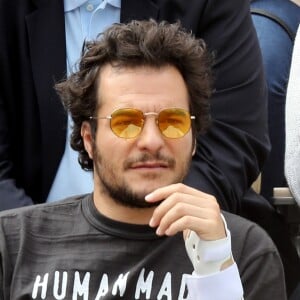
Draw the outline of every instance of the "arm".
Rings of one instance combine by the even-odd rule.
[[[289,186],[293,195],[299,206],[300,206],[300,183],[299,179],[300,175],[300,165],[299,161],[300,155],[300,144],[299,146],[300,134],[299,128],[300,124],[300,89],[299,85],[300,67],[300,25],[299,25],[294,45],[293,53],[287,92],[285,112],[286,117],[285,122],[286,129],[285,162],[285,175]]]
[[[221,214],[218,203],[214,197],[197,190],[181,184],[176,184],[157,189],[146,197],[146,201],[153,202],[164,200],[155,210],[151,219],[149,225],[153,227],[158,227],[156,231],[158,235],[165,235],[172,236],[182,231],[186,242],[186,248],[195,270],[192,276],[188,277],[187,282],[190,299],[202,299],[238,300],[242,299],[243,291],[238,269],[232,258],[230,233],[227,227],[225,220]]]
[[[250,17],[248,1],[221,1],[207,1],[207,5],[200,18],[197,35],[205,40],[209,47],[215,54],[215,91],[212,98],[212,113],[213,123],[207,134],[198,137],[198,143],[197,152],[193,159],[191,170],[186,180],[187,184],[215,196],[223,209],[238,213],[241,199],[258,175],[267,155],[269,148],[267,125],[267,97],[260,51],[255,31]]]
[[[216,273],[210,276],[201,276],[203,277],[193,275],[187,278],[187,283],[189,294],[189,300],[209,300],[213,299],[224,300],[243,300],[243,289],[242,287],[238,269],[236,264],[233,265],[218,273]]]
[[[193,230],[185,240],[186,250],[195,270],[192,276],[187,278],[187,283],[190,299],[207,299],[238,300],[243,299],[243,289],[237,265],[233,260],[231,248],[231,236],[224,218],[223,220],[226,231],[226,238],[210,241],[202,240]]]
[[[228,261],[221,264],[220,272],[214,272],[209,275],[201,274],[198,277],[195,273],[202,273],[192,259],[195,271],[194,276],[189,278],[188,285],[197,299],[197,295],[207,295],[207,299],[241,299],[244,290],[245,300],[267,299],[286,300],[286,291],[283,268],[280,256],[273,242],[264,230],[254,223],[235,215],[224,212],[226,220],[225,224],[216,199],[212,196],[182,184],[174,184],[156,190],[146,197],[146,201],[153,202],[162,201],[154,211],[152,218],[149,225],[157,228],[158,235],[173,235],[182,231],[186,238],[191,230],[198,235],[198,239],[204,243],[215,243],[226,238],[226,221],[230,230],[231,236],[231,247],[234,259],[238,264]],[[213,252],[220,255],[220,245],[213,250],[209,250],[210,257],[214,256]],[[228,247],[224,247],[225,253],[221,251],[224,255],[218,257],[220,261],[228,256]],[[208,284],[215,288],[209,289]]]
[[[14,151],[11,143],[22,140],[22,117],[18,112],[21,106],[26,105],[21,100],[22,91],[21,86],[25,81],[21,76],[22,72],[19,59],[16,54],[20,46],[17,42],[20,37],[14,32],[18,32],[10,18],[14,18],[7,6],[9,2],[5,1],[0,1],[0,10],[1,14],[0,19],[0,70],[1,74],[0,87],[0,211],[11,208],[32,204],[32,200],[25,194],[24,190],[17,187],[16,184],[15,166],[13,160]],[[12,9],[17,4],[11,4]]]
[[[227,219],[228,225],[232,234],[232,250],[239,268],[240,275],[243,283],[245,299],[249,300],[264,299],[283,300],[287,299],[287,294],[286,290],[284,272],[280,256],[273,242],[264,230],[254,223],[248,222],[251,225],[244,225],[236,218],[232,218],[231,220]],[[245,233],[241,236],[241,232]]]
[[[7,120],[7,113],[1,95],[0,96],[0,200],[0,211],[16,207],[22,206],[29,205],[33,204],[32,200],[26,195],[23,189],[17,188],[15,179],[13,173],[13,163],[11,159],[11,154],[12,150],[10,147],[10,142],[11,138],[18,138],[16,137],[12,137],[9,131],[10,126]]]

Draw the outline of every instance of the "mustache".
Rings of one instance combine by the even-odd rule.
[[[138,163],[155,162],[157,161],[165,163],[169,168],[173,168],[174,167],[176,162],[175,161],[173,158],[167,157],[163,155],[160,153],[151,154],[149,153],[145,153],[133,158],[129,158],[124,161],[124,168],[125,170],[131,168],[132,165]]]

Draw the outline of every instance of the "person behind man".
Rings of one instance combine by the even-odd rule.
[[[285,150],[285,157],[284,166],[286,179],[291,192],[294,197],[299,207],[300,205],[300,150],[299,146],[300,134],[299,127],[300,129],[300,100],[299,102],[300,96],[299,80],[300,72],[300,23],[299,23],[293,50],[291,67],[288,84],[285,112],[285,125],[286,129]]]
[[[261,57],[255,30],[252,26],[248,0],[219,1],[197,0],[190,1],[180,0],[173,1],[155,0],[110,0],[89,2],[85,0],[47,0],[43,1],[25,0],[0,0],[0,55],[1,59],[0,106],[0,210],[44,202],[75,194],[90,192],[92,188],[92,177],[80,170],[76,163],[76,156],[68,146],[69,129],[67,116],[53,88],[54,82],[61,79],[64,74],[70,74],[79,58],[84,40],[92,39],[105,28],[115,22],[126,22],[133,19],[152,19],[172,21],[180,20],[184,26],[198,37],[204,38],[210,49],[216,53],[215,74],[215,89],[211,103],[214,122],[207,133],[197,139],[198,146],[185,183],[215,196],[223,209],[240,214],[243,197],[259,173],[269,149],[267,132],[266,107],[266,94]]]
[[[127,24],[115,24],[96,40],[86,44],[78,71],[56,87],[74,122],[70,145],[79,153],[79,163],[84,170],[93,170],[94,193],[67,198],[61,201],[6,211],[0,214],[0,299],[77,299],[81,297],[85,299],[225,299],[232,300],[243,298],[243,288],[245,299],[286,299],[283,269],[279,255],[270,238],[260,227],[238,216],[221,211],[215,197],[181,183],[187,174],[196,145],[196,135],[204,132],[210,124],[209,101],[212,85],[211,67],[212,59],[203,40],[196,39],[177,24],[151,21],[133,21]]]
[[[270,139],[272,148],[263,169],[261,183],[261,194],[267,199],[272,202],[273,192],[273,187],[281,187],[287,185],[284,174],[285,132],[285,111],[286,95],[295,35],[300,21],[300,0],[251,0],[252,19],[256,30],[262,54],[268,89],[268,123]]]
[[[285,158],[284,167],[286,179],[291,192],[296,202],[300,207],[300,180],[299,182],[300,174],[300,149],[299,144],[300,134],[299,130],[300,126],[300,89],[299,85],[300,71],[300,25],[299,23],[295,39],[291,61],[291,65],[288,83],[287,92],[285,112],[286,140],[285,138]],[[289,300],[296,300],[300,298],[300,282],[297,288]],[[299,253],[300,253],[300,248],[299,241],[296,241],[296,245]]]
[[[262,54],[264,70],[266,75],[268,96],[268,124],[271,146],[271,150],[262,170],[260,193],[264,198],[273,203],[273,187],[279,187],[286,186],[286,180],[284,174],[284,164],[285,142],[286,131],[285,128],[285,110],[286,96],[294,39],[300,20],[300,0],[251,0],[250,5],[253,23],[257,33],[258,39]],[[259,204],[253,205],[247,205],[254,203],[248,200],[243,216],[250,217],[252,221],[257,222],[271,235],[282,257],[285,268],[287,288],[289,292],[293,290],[297,284],[300,284],[300,269],[298,255],[293,248],[290,237],[290,229],[283,217],[274,217],[274,213],[270,217],[270,211],[258,208]]]

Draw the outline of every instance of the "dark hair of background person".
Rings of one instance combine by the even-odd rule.
[[[79,152],[79,163],[84,170],[93,170],[93,162],[89,157],[84,147],[81,135],[81,126],[83,121],[89,121],[91,125],[93,134],[95,134],[97,127],[97,121],[88,117],[95,116],[100,104],[97,98],[98,77],[102,67],[107,64],[111,64],[115,68],[132,68],[146,66],[158,68],[168,65],[175,66],[184,78],[190,98],[190,111],[192,115],[196,115],[196,120],[192,124],[193,136],[206,130],[210,122],[210,111],[209,98],[211,94],[213,78],[211,69],[213,60],[212,54],[208,52],[205,42],[201,39],[195,39],[193,35],[181,27],[180,23],[170,24],[164,21],[159,23],[153,20],[148,21],[132,21],[127,24],[116,24],[99,36],[97,40],[86,43],[79,66],[79,71],[71,75],[68,80],[56,84],[56,89],[65,107],[71,114],[74,124],[71,140],[71,145],[73,149]]]

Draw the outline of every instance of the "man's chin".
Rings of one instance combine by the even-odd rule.
[[[139,195],[143,195],[145,196],[151,193],[157,189],[178,182],[172,178],[168,178],[161,176],[159,178],[142,180],[133,178],[129,181],[127,181],[130,188],[134,192]]]
[[[141,209],[139,210],[156,207],[161,203],[161,201],[159,202],[151,203],[144,201],[145,202],[141,201],[138,201],[140,202],[130,203],[126,203],[125,206],[130,207],[134,209]],[[123,204],[124,206],[124,203]]]
[[[146,195],[147,195],[155,191],[157,189],[168,185],[170,184],[152,184],[150,183],[144,186],[139,185],[138,187],[131,186],[131,190],[133,191],[136,196],[137,194],[139,198],[144,199]]]
[[[135,193],[133,194],[124,194],[123,197],[113,198],[117,204],[124,206],[136,209],[141,209],[150,208],[158,206],[160,202],[150,203],[145,201],[145,195],[140,195]]]

